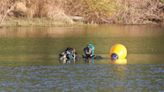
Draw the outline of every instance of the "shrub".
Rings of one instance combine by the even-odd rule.
[[[41,18],[46,18],[51,19],[55,21],[59,21],[68,22],[72,23],[72,20],[70,16],[78,16],[83,17],[86,23],[96,23],[100,24],[105,23],[111,23],[132,24],[141,24],[154,23],[158,23],[162,22],[164,18],[163,19],[164,6],[162,3],[164,0],[0,0],[0,17],[4,16],[6,12],[11,6],[15,5],[13,10],[7,15],[11,16],[20,17],[25,17],[36,18],[34,17]]]

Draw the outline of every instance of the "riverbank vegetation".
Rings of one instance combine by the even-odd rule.
[[[66,25],[70,24],[70,25],[78,23],[91,24],[163,24],[164,16],[164,0],[0,0],[0,23],[2,26],[5,25],[36,25],[61,25],[65,24]]]

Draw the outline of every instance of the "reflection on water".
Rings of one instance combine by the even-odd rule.
[[[5,64],[4,62],[0,62],[2,64],[6,65],[7,63],[11,65],[11,62],[20,62],[15,64],[21,64],[19,63],[30,64],[35,62],[40,64],[57,64],[58,62],[58,54],[62,51],[67,47],[72,47],[76,48],[77,52],[80,54],[84,53],[83,52],[83,48],[90,42],[94,43],[96,47],[96,54],[102,55],[103,57],[108,58],[109,58],[109,50],[113,44],[120,43],[124,44],[127,47],[128,51],[128,64],[151,64],[157,64],[164,63],[163,61],[164,51],[164,33],[163,28],[153,25],[155,26],[145,26],[147,25],[141,26],[131,26],[115,25],[107,26],[103,25],[105,26],[96,26],[88,27],[90,26],[80,27],[67,27],[63,28],[59,27],[17,27],[1,28],[0,31],[0,61],[5,61]],[[102,60],[102,63],[107,63],[110,61],[108,60]],[[46,62],[44,61],[50,61],[48,62],[44,63]]]
[[[101,26],[96,26],[88,27],[90,26],[80,27],[63,27],[65,28],[57,27],[18,27],[0,28],[0,33],[0,91],[4,92],[17,91],[34,92],[38,91],[43,92],[47,91],[50,92],[67,92],[71,91],[76,92],[163,92],[164,80],[164,47],[164,32],[162,27],[156,26],[140,26],[106,25]],[[78,54],[83,55],[83,48],[90,42],[95,43],[95,54],[102,56],[105,59],[99,60],[95,60],[94,64],[87,64],[82,60],[74,64],[65,65],[59,64],[58,58],[58,54],[62,51],[67,47],[73,47],[77,49]],[[110,64],[109,54],[109,50],[111,46],[116,43],[122,43],[127,47],[128,51],[128,65],[114,65]]]
[[[160,27],[155,25],[142,25],[144,26],[138,25],[140,26],[135,25],[131,26],[119,25],[104,25],[100,26],[94,26],[76,27],[17,27],[1,28],[0,31],[0,37],[50,37],[54,38],[58,37],[62,38],[61,37],[97,37],[101,38],[108,37],[155,37],[164,36],[163,32],[163,28]]]

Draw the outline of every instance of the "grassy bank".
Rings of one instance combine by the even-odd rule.
[[[98,24],[88,24],[81,22],[74,22],[60,21],[55,21],[51,19],[45,18],[9,18],[7,19],[1,23],[0,28],[3,27],[17,27],[15,26],[19,27],[23,27],[34,26],[39,26],[50,27],[54,26],[53,27],[57,26],[55,27],[65,27],[80,26],[95,26]]]
[[[159,24],[163,23],[164,17],[164,0],[112,0],[0,0],[0,22],[1,26],[7,26],[11,25],[16,26],[35,26],[33,25],[40,26],[53,26],[70,25],[79,24],[79,22],[74,22],[76,21],[80,21],[80,24],[133,24]],[[79,19],[74,20],[76,16],[77,17],[81,18]]]
[[[31,19],[27,18],[9,18],[5,20],[1,25],[2,26],[67,26],[65,25],[69,26],[75,24],[73,23],[69,23],[65,22],[61,21],[63,22],[58,21],[54,21],[50,19],[44,18],[29,18]]]

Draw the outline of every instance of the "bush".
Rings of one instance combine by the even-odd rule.
[[[105,23],[111,23],[132,24],[141,24],[154,23],[158,23],[162,22],[164,18],[163,19],[164,5],[160,2],[164,2],[164,0],[0,0],[0,15],[1,19],[2,17],[11,6],[15,5],[13,10],[9,13],[8,12],[8,16],[20,17],[41,18],[46,18],[51,19],[55,21],[59,21],[68,22],[72,23],[73,22],[70,16],[78,16],[83,17],[85,22],[88,23],[96,23],[100,24]]]
[[[92,23],[111,23],[110,19],[109,17],[113,16],[116,11],[117,13],[117,11],[119,7],[117,4],[117,0],[68,0],[65,5],[66,6],[65,9],[66,11],[70,11],[66,13],[70,15],[80,16],[84,17],[87,22]]]

